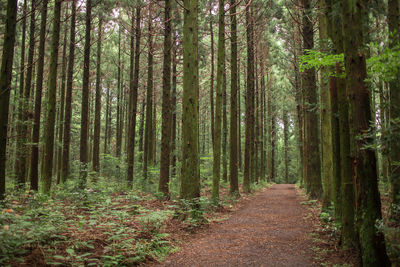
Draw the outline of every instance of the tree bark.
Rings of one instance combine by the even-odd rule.
[[[47,111],[46,120],[44,131],[44,150],[43,171],[42,175],[43,185],[43,192],[48,195],[50,192],[52,181],[53,156],[54,150],[54,133],[56,110],[57,77],[57,71],[58,51],[60,31],[61,8],[62,0],[56,0],[54,7],[54,15],[52,35],[49,78],[47,98]]]
[[[183,87],[182,110],[182,155],[181,182],[180,197],[184,199],[192,199],[200,197],[200,184],[199,167],[198,144],[198,92],[199,88],[198,65],[198,0],[184,0],[183,4],[184,8],[183,39]]]
[[[12,68],[14,56],[14,48],[16,33],[17,0],[7,0],[7,14],[5,24],[1,64],[0,79],[0,145],[3,149],[0,150],[0,200],[3,200],[5,196],[6,178],[5,180],[6,160],[7,132],[9,109],[9,103],[12,75]]]
[[[254,160],[251,156],[253,155],[252,149],[254,146],[254,93],[254,37],[252,17],[251,10],[251,0],[250,0],[246,7],[246,26],[247,48],[247,79],[246,102],[246,117],[245,140],[245,150],[244,171],[244,175],[243,188],[244,192],[249,193],[251,190],[250,185],[252,180],[253,180],[251,176],[252,162]]]
[[[99,17],[97,48],[96,76],[96,81],[95,104],[95,116],[94,129],[93,146],[93,150],[92,167],[93,171],[98,172],[100,171],[100,140],[101,118],[101,94],[102,96],[101,89],[101,54],[102,32],[102,17]]]
[[[238,175],[238,165],[239,161],[238,156],[238,144],[239,146],[238,137],[238,94],[238,64],[237,59],[238,55],[237,46],[237,29],[236,6],[236,0],[230,0],[230,11],[231,33],[231,80],[230,115],[230,172],[230,194],[235,196],[239,196]]]
[[[171,56],[172,42],[171,15],[171,0],[165,0],[165,13],[164,22],[165,26],[164,39],[164,52],[163,73],[163,77],[162,114],[162,124],[161,147],[160,173],[159,186],[159,190],[165,197],[169,197],[169,183],[170,161],[170,157],[171,149],[170,151],[171,128],[171,106],[170,102],[171,94]]]
[[[41,13],[40,36],[38,52],[38,62],[36,74],[36,87],[35,100],[34,121],[32,133],[32,143],[31,160],[30,181],[30,185],[31,189],[37,191],[38,189],[38,176],[39,154],[40,123],[41,107],[43,83],[43,78],[44,64],[46,31],[47,15],[47,8],[48,0],[43,0],[42,3]]]
[[[127,160],[128,169],[127,172],[127,179],[130,189],[133,185],[134,173],[134,151],[135,145],[136,123],[137,100],[138,92],[139,66],[140,54],[140,39],[141,35],[140,22],[141,17],[140,13],[142,8],[139,5],[136,9],[136,26],[135,33],[136,41],[134,50],[134,39],[133,35],[134,29],[134,17],[132,13],[131,49],[130,70],[130,83],[129,106],[129,117],[128,121],[129,125],[128,129]]]
[[[390,262],[386,252],[384,237],[382,232],[378,232],[375,225],[377,220],[381,219],[381,205],[378,187],[376,163],[376,156],[374,150],[365,148],[364,146],[373,142],[373,137],[364,135],[369,131],[371,117],[370,106],[370,94],[369,89],[365,81],[367,77],[366,66],[366,58],[363,47],[363,10],[361,1],[342,0],[343,32],[344,55],[346,75],[346,88],[349,99],[349,121],[351,137],[351,144],[352,168],[356,199],[355,205],[358,216],[358,226],[361,249],[362,266],[390,266]]]

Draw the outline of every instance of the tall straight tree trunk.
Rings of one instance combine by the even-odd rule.
[[[53,156],[54,150],[54,133],[56,110],[57,77],[57,71],[58,51],[60,31],[61,8],[62,0],[56,0],[54,7],[54,13],[51,48],[49,80],[48,86],[47,101],[47,111],[46,120],[44,131],[44,150],[43,171],[42,175],[43,185],[43,192],[49,195],[52,181]]]
[[[323,189],[323,196],[322,203],[323,209],[327,209],[330,207],[332,199],[331,192],[332,183],[335,170],[334,171],[333,154],[333,142],[332,111],[329,88],[329,71],[327,67],[321,67],[320,88],[320,97],[321,127],[322,167],[323,181],[322,185]],[[326,4],[326,0],[320,0],[319,5],[320,11],[318,15],[319,25],[319,33],[321,50],[325,53],[328,48],[328,31],[327,18],[325,14]]]
[[[218,5],[219,9],[218,14],[218,41],[217,64],[217,76],[216,99],[214,128],[214,130],[213,163],[213,176],[212,197],[214,201],[218,201],[219,197],[219,190],[221,159],[221,128],[222,124],[223,86],[224,65],[225,59],[225,44],[224,40],[225,32],[225,25],[224,4],[224,0],[219,0]]]
[[[36,74],[36,87],[35,100],[34,117],[34,121],[32,133],[32,146],[30,178],[30,189],[37,191],[38,189],[38,178],[39,152],[40,130],[40,122],[43,81],[44,60],[45,52],[46,26],[47,20],[47,8],[48,0],[42,0],[41,14],[40,35],[38,53],[38,62]]]
[[[177,158],[176,151],[177,126],[177,113],[176,115],[177,109],[177,59],[177,44],[176,46],[177,39],[177,35],[175,31],[174,30],[173,39],[173,52],[172,75],[172,84],[171,107],[172,120],[171,139],[171,157],[172,155],[171,164],[172,169],[171,173],[171,177],[176,175],[176,162]]]
[[[210,20],[210,35],[211,41],[210,39],[211,53],[211,68],[210,87],[210,93],[211,123],[211,129],[212,143],[214,147],[214,136],[215,138],[214,131],[214,52],[214,41],[213,22],[211,18]],[[212,7],[210,7],[210,16],[212,16]]]
[[[123,129],[122,124],[123,118],[122,113],[123,115],[122,108],[123,110],[122,103],[122,96],[123,94],[121,86],[121,33],[122,29],[120,25],[118,32],[118,65],[117,70],[118,68],[117,79],[117,123],[116,144],[116,155],[119,159],[121,155],[122,143],[122,135]]]
[[[228,178],[227,171],[228,173],[227,167],[228,169],[227,162],[228,162],[227,155],[227,143],[228,135],[227,122],[228,124],[227,115],[227,86],[226,61],[224,62],[223,81],[223,91],[222,118],[223,123],[222,132],[222,163],[223,167],[222,169],[223,175],[223,179],[226,183],[228,179]],[[224,46],[225,48],[225,43]]]
[[[6,160],[7,132],[9,109],[9,103],[12,75],[12,68],[14,56],[14,48],[16,33],[17,0],[7,0],[7,14],[6,16],[3,46],[0,76],[0,147],[3,147],[0,151],[0,200],[3,200],[5,196],[6,178],[5,180]]]
[[[29,170],[29,166],[28,159],[29,151],[27,143],[29,142],[28,128],[29,118],[29,104],[31,92],[32,84],[32,79],[34,67],[34,63],[33,61],[34,57],[35,37],[35,12],[37,7],[36,0],[31,0],[31,7],[29,37],[28,62],[24,90],[22,102],[24,107],[22,113],[22,129],[20,139],[21,137],[23,145],[22,150],[23,154],[20,161],[25,163],[25,166],[20,166],[24,169],[23,180],[24,185],[25,183],[27,174]]]
[[[267,163],[267,178],[269,182],[273,181],[274,179],[274,164],[273,159],[274,161],[273,150],[273,140],[272,136],[273,122],[274,120],[272,112],[272,88],[271,83],[268,79],[267,94],[267,146],[268,150]]]
[[[98,32],[97,54],[96,71],[96,81],[95,104],[95,116],[94,129],[93,146],[93,150],[92,167],[93,171],[98,172],[100,171],[100,144],[101,114],[101,58],[101,54],[102,32],[102,18],[100,15],[99,19]]]
[[[106,106],[105,121],[104,138],[104,154],[108,154],[108,150],[109,128],[109,113],[110,105],[109,107],[110,93],[110,86],[107,86],[106,97]]]
[[[62,56],[62,72],[61,76],[60,97],[61,102],[60,109],[60,115],[58,127],[58,133],[57,156],[57,184],[59,184],[61,180],[62,157],[62,148],[63,132],[64,122],[65,100],[65,96],[67,69],[67,58],[66,54],[67,48],[67,42],[68,28],[67,23],[65,23],[64,30],[64,36]],[[69,17],[68,16],[68,6],[65,7],[65,18]]]
[[[247,193],[251,191],[250,184],[252,180],[251,171],[254,158],[250,158],[253,154],[252,150],[254,141],[254,101],[253,103],[254,95],[254,37],[252,17],[251,10],[251,0],[250,0],[246,7],[246,26],[247,48],[247,79],[246,102],[246,117],[245,140],[245,148],[244,173],[243,190]]]
[[[25,104],[24,98],[25,62],[25,50],[26,36],[26,32],[27,4],[27,0],[24,0],[23,5],[22,28],[21,42],[20,61],[20,75],[18,101],[18,105],[17,112],[18,116],[16,131],[17,137],[16,146],[15,165],[14,163],[15,170],[14,170],[19,186],[23,186],[25,184],[26,168],[26,152],[24,149],[25,144],[24,127],[23,116]]]
[[[314,69],[305,70],[302,76],[302,82],[305,104],[306,105],[304,121],[305,139],[304,153],[305,175],[307,190],[312,198],[320,198],[322,194],[320,154],[318,128],[318,115],[316,111],[316,107],[318,104],[318,100],[315,73]],[[302,22],[302,28],[303,44],[304,54],[307,49],[313,49],[314,45],[314,38],[311,8],[311,0],[302,0],[303,11]]]
[[[289,147],[288,141],[289,137],[289,132],[288,134],[289,128],[288,130],[289,124],[287,110],[284,109],[282,119],[283,117],[283,123],[284,141],[284,153],[285,171],[285,183],[288,184],[289,182],[289,155],[288,157]]]
[[[377,220],[381,219],[381,205],[378,187],[375,150],[369,149],[365,149],[364,146],[371,143],[373,138],[365,135],[369,129],[371,117],[370,106],[370,94],[369,89],[365,81],[367,77],[366,66],[366,58],[363,47],[363,10],[360,6],[359,1],[342,0],[343,32],[344,53],[346,76],[346,87],[349,98],[349,121],[352,145],[351,149],[353,176],[354,185],[356,189],[356,210],[358,214],[358,225],[361,250],[362,266],[390,266],[390,262],[386,252],[384,237],[382,232],[378,232],[375,226]]]
[[[73,80],[74,60],[75,48],[75,44],[76,12],[76,0],[72,0],[71,15],[70,37],[68,65],[67,76],[66,99],[65,100],[65,114],[64,125],[62,161],[61,179],[61,183],[65,182],[69,175],[69,162],[70,140],[71,119],[72,115],[72,96]]]
[[[140,51],[140,42],[141,30],[140,28],[141,8],[139,5],[136,9],[136,21],[135,38],[136,36],[135,49],[133,48],[134,40],[133,34],[134,30],[134,23],[135,19],[132,13],[131,47],[130,74],[130,82],[129,105],[129,117],[128,121],[129,125],[128,129],[127,160],[128,169],[127,172],[127,180],[130,187],[132,188],[133,184],[134,172],[134,153],[135,143],[136,121],[137,100],[138,92],[139,67]],[[134,62],[136,64],[133,66]]]
[[[200,196],[199,156],[198,155],[198,92],[199,88],[198,65],[198,0],[183,0],[184,12],[183,37],[183,87],[182,110],[182,155],[181,182],[180,197],[184,199],[192,199]]]
[[[156,97],[156,93],[154,90],[153,95],[154,99],[153,100],[153,109],[152,113],[153,117],[152,122],[153,120],[152,131],[152,143],[151,160],[151,164],[154,166],[156,166],[156,161],[157,143],[157,109],[156,111],[157,105]]]
[[[396,79],[389,82],[390,92],[390,117],[391,128],[394,133],[390,143],[390,206],[389,217],[392,219],[398,219],[400,215],[396,207],[400,205],[400,165],[399,167],[400,159],[400,146],[398,139],[400,136],[400,124],[398,121],[400,118],[400,80],[399,75],[400,71],[398,68]],[[392,48],[396,45],[398,45],[400,40],[400,23],[399,0],[388,0],[388,23],[390,36],[389,37],[389,47]]]
[[[170,162],[170,155],[171,151],[170,147],[171,135],[171,106],[170,102],[171,94],[171,51],[172,47],[171,8],[171,0],[165,0],[165,13],[164,22],[165,26],[164,41],[164,51],[163,74],[163,85],[162,108],[162,124],[161,147],[160,173],[159,186],[159,191],[163,193],[165,197],[169,195],[169,190],[168,186],[169,182]]]
[[[342,204],[341,191],[341,179],[347,175],[346,169],[351,166],[350,158],[348,158],[349,154],[343,154],[343,160],[341,154],[341,153],[346,151],[346,150],[342,151],[341,134],[343,129],[343,133],[348,135],[343,135],[347,152],[349,151],[348,116],[345,116],[345,121],[340,122],[341,118],[340,107],[345,108],[346,112],[342,110],[343,114],[348,114],[347,109],[347,95],[344,83],[344,79],[333,76],[329,78],[329,94],[331,111],[331,115],[333,166],[333,175],[331,184],[332,188],[331,195],[334,205],[334,211],[336,220],[340,222],[342,221],[342,213],[341,208]],[[338,16],[332,16],[332,0],[325,0],[326,8],[324,9],[326,18],[328,18],[327,23],[328,34],[333,43],[333,52],[340,55],[343,51],[343,48],[341,18]],[[337,62],[337,67],[331,68],[334,70],[336,69],[338,73],[341,72],[341,65]],[[339,101],[339,95],[342,94],[342,101]],[[354,211],[350,216],[350,217],[354,217]],[[342,165],[342,159],[346,165]],[[354,227],[352,227],[352,231],[354,232]],[[346,126],[345,130],[342,126]],[[351,172],[348,176],[351,177]],[[343,170],[343,177],[341,173]]]
[[[147,93],[146,124],[145,147],[144,157],[144,178],[147,179],[148,171],[148,166],[149,162],[151,164],[153,152],[153,130],[155,122],[153,122],[153,89],[153,46],[152,42],[153,42],[152,32],[151,11],[149,5],[149,11],[148,34],[148,59],[147,68],[148,66],[147,75],[148,73],[147,82]]]
[[[89,97],[90,59],[90,44],[91,22],[91,13],[92,7],[91,0],[87,0],[86,3],[85,33],[84,57],[83,76],[82,86],[81,123],[80,146],[80,187],[83,188],[86,186],[87,173],[88,155],[88,141],[89,119]]]
[[[242,134],[241,127],[241,97],[240,72],[240,58],[237,57],[238,62],[237,63],[237,115],[237,124],[238,122],[237,131],[238,131],[237,136],[238,143],[237,147],[238,153],[238,166],[241,171],[242,169],[242,152],[241,143],[242,145],[241,136],[241,132]]]
[[[144,149],[144,125],[145,115],[144,117],[145,111],[145,109],[146,103],[144,98],[142,101],[140,114],[140,118],[139,135],[139,152],[143,153]],[[143,160],[143,158],[144,157],[140,156],[140,160]]]
[[[238,175],[238,144],[239,146],[238,137],[238,85],[238,64],[237,59],[238,55],[237,46],[237,29],[236,6],[236,0],[230,0],[230,10],[231,32],[231,80],[230,115],[230,176],[230,194],[235,196],[239,196]]]

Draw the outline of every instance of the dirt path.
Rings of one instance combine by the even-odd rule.
[[[211,227],[205,232],[197,235],[187,243],[176,253],[167,258],[160,266],[318,266],[312,261],[313,253],[311,249],[312,244],[307,235],[312,229],[312,225],[304,218],[307,214],[307,210],[299,203],[303,200],[296,194],[295,185],[273,185],[272,187],[261,193],[233,214],[229,219]]]

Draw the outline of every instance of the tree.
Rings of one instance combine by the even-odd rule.
[[[171,94],[171,51],[172,47],[171,8],[171,0],[166,0],[165,2],[164,21],[165,25],[164,40],[164,51],[163,74],[163,81],[162,110],[162,126],[161,149],[160,172],[159,187],[159,191],[163,193],[165,197],[169,195],[169,187],[170,157],[171,149],[170,151],[171,129],[171,106],[170,102]]]
[[[87,0],[86,3],[85,31],[84,59],[83,71],[82,92],[81,117],[81,123],[80,146],[80,161],[81,165],[80,176],[80,187],[83,188],[86,186],[88,157],[88,147],[89,117],[89,87],[90,55],[90,47],[91,39],[90,41],[91,27],[91,15],[92,5],[91,0]]]
[[[133,185],[134,165],[134,154],[135,142],[136,122],[137,99],[138,91],[139,70],[140,48],[140,40],[141,34],[140,23],[141,17],[140,13],[141,11],[141,7],[137,5],[136,10],[136,23],[135,36],[136,40],[134,49],[134,36],[133,38],[135,17],[132,13],[131,45],[130,74],[130,81],[129,104],[128,132],[127,157],[127,162],[128,166],[127,175],[127,180],[130,187],[134,186]]]
[[[316,107],[318,103],[317,90],[316,86],[315,73],[315,69],[307,69],[302,76],[302,84],[303,88],[305,105],[306,105],[304,121],[304,131],[305,135],[304,146],[304,177],[307,186],[307,190],[312,198],[320,198],[322,193],[321,180],[321,173],[320,156],[318,132],[318,115],[316,111]],[[312,16],[311,9],[311,0],[302,0],[301,2],[304,9],[302,19],[302,28],[303,44],[304,54],[308,50],[314,48],[314,43],[313,24],[311,20]]]
[[[95,110],[94,134],[93,147],[92,170],[99,173],[100,167],[100,135],[101,123],[100,119],[101,115],[101,61],[101,54],[102,32],[102,25],[103,19],[100,14],[99,20],[98,31],[97,51],[96,74]]]
[[[225,34],[225,27],[224,2],[223,0],[219,0],[218,5],[219,9],[218,14],[218,41],[217,64],[217,76],[216,99],[215,111],[214,140],[214,144],[213,151],[214,155],[213,166],[213,178],[212,197],[214,201],[218,201],[219,197],[219,188],[221,160],[221,126],[222,122],[223,80],[225,60],[225,42],[224,38]]]
[[[17,180],[19,186],[23,186],[25,184],[26,166],[26,152],[24,148],[25,144],[25,136],[24,129],[25,127],[24,122],[25,96],[24,88],[25,72],[25,56],[26,34],[27,0],[24,0],[23,6],[22,27],[20,59],[20,70],[19,93],[18,110],[17,133],[17,144],[15,162],[15,172]]]
[[[254,40],[253,25],[251,11],[251,6],[252,0],[250,0],[246,7],[246,26],[247,48],[247,78],[246,101],[246,111],[245,146],[244,175],[243,190],[247,193],[251,191],[250,184],[252,180],[251,173],[253,157],[251,159],[254,137]]]
[[[152,23],[150,18],[152,15],[149,5],[149,11],[148,34],[148,72],[147,87],[146,104],[147,102],[146,109],[146,118],[145,141],[144,156],[143,169],[144,179],[147,179],[148,171],[148,164],[151,163],[151,157],[153,149],[153,132],[152,130],[154,126],[153,119],[153,59],[153,52],[154,54],[153,48]],[[160,174],[161,176],[161,169]]]
[[[366,67],[366,57],[363,48],[363,12],[362,8],[357,1],[347,0],[342,0],[343,32],[344,56],[346,75],[346,88],[349,99],[349,121],[351,137],[351,153],[353,165],[353,179],[356,190],[356,210],[358,214],[359,226],[359,237],[361,249],[362,265],[367,266],[381,265],[382,266],[391,266],[386,253],[384,237],[382,233],[377,230],[375,226],[376,220],[381,219],[381,211],[380,198],[377,181],[376,158],[374,150],[365,148],[366,144],[372,143],[372,138],[365,135],[369,128],[371,118],[370,105],[370,93],[365,80],[367,76]]]
[[[74,69],[75,49],[75,39],[76,31],[75,33],[76,21],[76,0],[72,0],[71,13],[70,39],[69,48],[68,64],[67,77],[66,93],[65,106],[65,110],[63,142],[63,147],[62,158],[61,165],[62,163],[61,178],[60,183],[64,183],[69,175],[69,168],[70,138],[71,121],[72,113],[72,100],[73,78]]]
[[[31,160],[30,183],[31,189],[37,191],[39,186],[38,185],[38,175],[39,153],[40,124],[41,104],[42,97],[43,79],[45,48],[46,27],[47,19],[47,8],[48,0],[42,0],[40,32],[37,64],[36,87],[35,100],[34,121],[32,133],[32,143]]]
[[[5,195],[5,189],[6,181],[5,177],[6,163],[7,126],[8,124],[9,102],[12,76],[12,68],[14,56],[14,47],[16,35],[16,25],[17,5],[17,1],[9,0],[7,2],[7,14],[5,24],[5,29],[3,45],[0,78],[0,147],[5,148],[0,150],[0,200],[3,200]]]
[[[62,0],[56,0],[54,7],[54,14],[52,34],[51,52],[50,61],[50,68],[48,88],[47,99],[47,111],[45,123],[44,134],[44,149],[43,170],[42,176],[43,184],[43,192],[49,195],[50,191],[52,182],[53,157],[54,149],[54,134],[56,111],[56,104],[57,82],[57,72],[58,52],[60,31],[61,9]]]
[[[391,204],[390,211],[390,217],[393,219],[398,217],[396,210],[396,205],[400,205],[400,170],[399,166],[400,158],[400,145],[398,140],[400,129],[400,125],[398,121],[400,117],[400,96],[399,75],[397,74],[396,78],[389,83],[390,89],[390,119],[391,127],[395,133],[390,143],[390,158],[391,162],[390,171],[390,184],[391,182],[390,195]],[[400,44],[400,22],[399,1],[395,0],[388,0],[388,15],[389,37],[389,48],[394,48],[395,46]],[[398,74],[400,70],[397,70]]]
[[[238,125],[239,127],[238,118],[238,92],[238,81],[237,44],[237,31],[236,4],[236,0],[231,0],[230,3],[231,36],[231,88],[230,111],[230,194],[235,195],[239,195],[238,176],[238,165],[239,161],[238,156],[238,137]]]
[[[200,184],[198,146],[198,91],[199,87],[198,66],[198,0],[184,0],[183,4],[184,8],[183,39],[183,85],[182,108],[182,156],[181,179],[180,197],[184,199],[192,199],[200,196]]]

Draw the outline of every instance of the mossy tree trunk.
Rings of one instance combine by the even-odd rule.
[[[160,173],[159,186],[158,190],[164,194],[164,196],[169,197],[169,186],[170,164],[170,160],[171,148],[170,144],[171,140],[171,80],[171,63],[172,35],[171,10],[172,0],[165,0],[164,23],[165,27],[164,32],[164,48],[163,77],[162,113],[162,124],[161,147]]]
[[[47,102],[47,112],[45,121],[44,136],[44,150],[43,171],[42,175],[43,187],[43,193],[47,194],[51,193],[50,192],[52,181],[53,158],[54,148],[54,134],[56,110],[57,77],[57,71],[58,53],[60,30],[61,12],[61,8],[62,0],[56,0],[54,7],[54,14],[52,34],[51,50],[50,63],[49,81],[48,85]]]
[[[394,134],[391,138],[390,147],[390,199],[391,205],[389,215],[391,219],[400,219],[400,213],[397,211],[400,204],[400,142],[398,141],[400,137],[400,125],[399,121],[400,117],[400,77],[399,79],[400,71],[398,68],[396,78],[389,83],[390,91],[390,117],[391,129]],[[400,37],[400,23],[399,0],[388,0],[388,14],[389,38],[389,47],[392,48],[397,45],[399,45]]]
[[[92,168],[94,172],[99,172],[100,168],[100,135],[101,123],[100,119],[101,113],[101,73],[101,60],[102,26],[102,19],[100,16],[99,20],[98,31],[97,51],[96,74],[96,81],[95,104],[95,115],[94,130],[93,149]]]
[[[365,80],[367,78],[366,65],[366,57],[363,48],[363,10],[361,1],[349,0],[342,0],[343,32],[344,55],[346,75],[346,88],[349,99],[349,121],[351,137],[351,145],[352,169],[356,200],[355,205],[358,216],[357,226],[359,237],[362,262],[361,266],[391,266],[386,251],[383,233],[378,231],[375,226],[377,220],[381,219],[381,206],[380,197],[377,180],[376,157],[374,150],[365,148],[365,145],[373,143],[373,137],[364,135],[369,131],[371,118],[370,95],[369,89]]]
[[[135,146],[136,124],[137,99],[138,93],[139,68],[140,50],[140,44],[141,30],[140,26],[141,16],[141,8],[139,5],[136,9],[136,19],[132,12],[131,30],[130,65],[130,85],[128,113],[128,122],[127,155],[127,163],[128,167],[127,172],[127,179],[129,187],[132,188],[133,184],[134,174],[134,152]],[[134,44],[134,35],[136,39]],[[135,24],[135,18],[136,20],[136,27]]]
[[[89,118],[89,94],[90,62],[90,50],[91,42],[90,38],[91,30],[91,15],[92,5],[91,0],[87,0],[86,3],[85,33],[84,58],[83,72],[82,91],[81,114],[81,123],[80,146],[80,187],[83,188],[86,186],[87,173],[88,157],[89,146],[88,145]]]
[[[41,15],[40,32],[38,54],[37,62],[36,79],[35,105],[34,110],[34,121],[32,133],[32,147],[31,156],[30,185],[31,189],[37,191],[39,186],[38,179],[39,175],[38,171],[39,161],[39,151],[40,129],[40,125],[42,97],[43,81],[44,66],[45,46],[46,33],[47,13],[47,8],[48,0],[43,0],[41,8]]]
[[[218,13],[218,40],[217,63],[217,79],[215,113],[214,130],[213,163],[213,176],[212,197],[214,201],[218,201],[219,197],[219,185],[221,177],[221,146],[222,120],[223,90],[223,82],[225,59],[225,43],[224,39],[225,35],[225,27],[224,0],[219,0],[218,3],[219,10]]]
[[[198,67],[198,0],[184,0],[183,4],[184,8],[183,39],[183,87],[182,110],[182,157],[181,180],[180,197],[184,199],[189,199],[198,198],[200,194],[199,160],[198,151],[198,93],[199,86]]]
[[[7,13],[5,21],[5,30],[3,38],[2,58],[1,62],[0,83],[0,147],[3,147],[0,151],[0,200],[3,200],[5,195],[6,181],[5,177],[6,163],[7,128],[8,124],[9,107],[9,103],[12,75],[12,68],[14,56],[14,47],[16,35],[17,0],[7,0]]]
[[[307,190],[312,198],[320,198],[322,194],[321,175],[321,168],[319,143],[318,126],[317,128],[319,117],[317,112],[318,100],[318,96],[316,84],[315,69],[309,69],[304,71],[302,78],[302,84],[304,95],[305,106],[304,129],[305,140],[304,141],[304,163],[305,167],[304,178],[306,182]],[[302,21],[303,51],[309,50],[314,48],[314,36],[312,18],[311,0],[302,0],[301,3],[303,8]]]
[[[250,0],[246,7],[246,28],[247,50],[247,79],[246,102],[246,117],[245,140],[244,179],[243,184],[243,190],[247,193],[251,191],[251,181],[253,180],[251,176],[253,174],[252,170],[253,158],[252,159],[254,144],[254,78],[254,37],[252,17],[251,6],[251,0]]]
[[[230,109],[230,170],[230,194],[235,196],[239,196],[238,175],[238,166],[239,162],[238,157],[238,125],[239,127],[238,118],[238,75],[238,68],[237,59],[238,55],[237,40],[237,28],[236,5],[237,5],[235,0],[230,0],[230,11],[231,33],[231,86]]]

